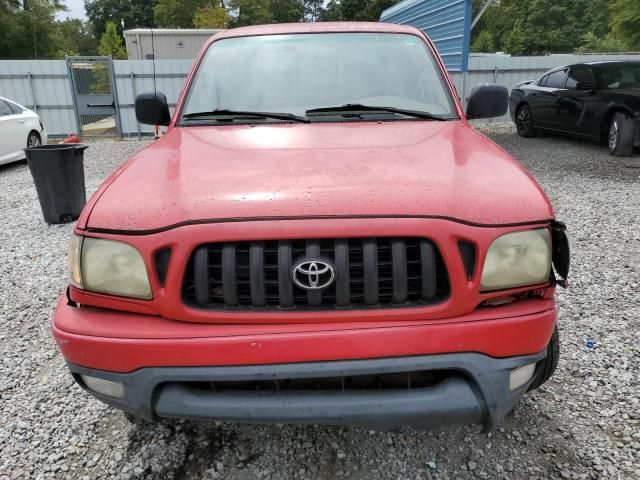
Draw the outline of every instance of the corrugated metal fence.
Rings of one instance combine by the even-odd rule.
[[[74,114],[67,68],[64,60],[0,60],[0,95],[14,100],[38,112],[51,135],[58,136],[78,131]],[[554,55],[539,57],[512,57],[504,55],[478,55],[471,55],[468,73],[451,72],[460,97],[464,100],[474,86],[480,83],[496,83],[511,87],[521,81],[536,78],[550,68],[582,61],[622,59],[640,60],[640,55]],[[117,92],[121,115],[121,130],[126,137],[152,133],[151,127],[139,125],[136,121],[133,106],[136,94],[153,91],[153,65],[151,60],[123,61],[114,61]],[[191,64],[192,60],[156,60],[157,90],[165,93],[171,106],[175,104]],[[493,121],[505,121],[510,119],[506,116]]]

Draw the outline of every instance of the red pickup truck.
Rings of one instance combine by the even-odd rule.
[[[186,418],[244,422],[300,422],[375,426],[477,423],[490,430],[528,390],[538,387],[550,377],[559,358],[554,287],[567,279],[569,252],[564,226],[556,221],[548,199],[533,178],[504,151],[470,127],[468,119],[505,115],[508,101],[507,88],[485,84],[473,90],[465,113],[431,40],[414,28],[378,23],[308,23],[241,28],[218,33],[203,46],[171,117],[165,96],[158,92],[136,98],[136,115],[141,123],[168,126],[166,134],[119,167],[94,194],[78,221],[69,251],[71,282],[53,314],[52,331],[76,381],[97,398],[125,412],[130,419]]]

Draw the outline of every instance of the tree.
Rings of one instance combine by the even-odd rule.
[[[378,21],[382,12],[399,2],[401,0],[330,0],[327,5],[321,18],[326,21]]]
[[[153,8],[155,4],[155,0],[85,0],[85,10],[94,35],[96,38],[105,31],[107,22],[111,21],[115,23],[119,34],[122,35],[124,29],[128,29],[149,27],[153,27]],[[123,29],[121,22],[125,22]]]
[[[270,6],[272,6],[270,0],[230,0],[229,2],[230,8],[236,13],[235,17],[232,21],[232,26],[239,26],[263,24],[274,23],[274,16]]]
[[[270,0],[269,5],[272,16],[272,21],[275,23],[284,23],[299,22],[304,20],[304,9],[303,2],[299,0]]]
[[[637,0],[614,0],[611,6],[611,16],[610,25],[612,34],[631,49],[636,50],[640,50],[640,2]]]
[[[193,18],[193,26],[196,28],[209,28],[222,29],[227,28],[230,22],[230,16],[223,5],[212,5],[198,8]]]
[[[324,0],[303,0],[302,3],[303,21],[314,22],[320,19],[323,11],[323,6]]]
[[[62,58],[66,55],[95,55],[97,52],[97,43],[96,38],[92,33],[90,24],[77,19],[68,18],[58,22],[58,41],[59,45],[56,57]]]
[[[122,38],[119,34],[116,26],[114,22],[107,22],[105,30],[100,39],[98,50],[98,54],[104,56],[111,56],[115,59],[126,59],[127,57]]]
[[[550,53],[571,53],[579,49],[604,48],[619,48],[620,41],[616,43],[609,33],[608,23],[613,21],[614,9],[609,10],[609,6],[618,4],[625,17],[631,16],[631,7],[638,11],[640,4],[637,0],[526,0],[500,0],[492,3],[474,30],[472,46],[474,51],[504,51],[514,54],[536,55]],[[628,32],[618,36],[628,38],[631,32],[639,32],[640,23],[630,27]],[[474,14],[478,12],[486,0],[474,0]]]
[[[58,12],[66,11],[66,7],[58,0],[31,0],[26,11],[21,8],[22,3],[14,0],[0,0],[0,52],[0,58],[32,58],[36,59],[47,58],[55,58],[60,46],[60,37],[58,31],[58,27],[55,17]]]
[[[168,28],[191,28],[193,25],[193,20],[198,9],[212,5],[211,0],[158,0],[154,8],[154,18],[157,26]]]
[[[577,53],[592,53],[615,52],[622,52],[627,50],[627,44],[613,35],[614,34],[609,33],[602,37],[598,36],[593,32],[589,32],[582,36],[582,46],[577,49]]]

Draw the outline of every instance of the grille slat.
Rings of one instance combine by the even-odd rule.
[[[334,254],[334,259],[336,270],[336,305],[340,307],[347,307],[350,303],[350,279],[349,256],[348,241],[345,239],[339,239],[335,241]]]
[[[436,294],[437,288],[436,281],[437,283],[435,263],[435,253],[433,245],[429,242],[425,240],[421,240],[420,243],[422,290],[423,297],[427,299],[433,298]]]
[[[262,307],[266,306],[265,276],[264,263],[264,242],[252,242],[250,248],[250,280],[251,302],[254,307]]]
[[[286,308],[294,306],[294,301],[293,284],[290,273],[292,264],[292,247],[290,241],[280,241],[278,244],[278,275],[279,295],[278,302],[280,306]]]
[[[206,304],[210,302],[209,270],[208,266],[209,260],[209,249],[205,246],[201,246],[196,250],[193,262],[194,266],[194,275],[195,293],[196,301],[200,304]]]
[[[419,238],[395,238],[380,237],[374,238],[280,240],[218,243],[202,245],[195,250],[186,270],[182,293],[185,303],[196,308],[237,310],[278,308],[288,310],[300,309],[395,308],[410,306],[423,306],[438,303],[447,298],[450,292],[448,276],[441,254],[430,240]],[[331,262],[334,267],[334,283],[321,290],[306,290],[293,283],[291,274],[292,266],[306,257]]]
[[[393,286],[393,303],[404,303],[407,299],[407,286],[408,278],[407,269],[406,246],[405,242],[400,239],[394,239],[391,241],[392,245],[392,264],[393,272],[392,276]]]
[[[379,285],[378,278],[378,252],[376,239],[367,238],[362,241],[363,262],[364,270],[364,276],[363,280],[364,286],[364,301],[366,305],[376,305],[378,302],[378,289]]]
[[[224,303],[230,306],[238,306],[237,278],[236,271],[236,245],[233,243],[228,243],[223,245],[222,250],[222,263],[220,268],[213,268],[211,272],[215,278],[216,273],[221,272],[219,274],[222,278],[222,283]]]

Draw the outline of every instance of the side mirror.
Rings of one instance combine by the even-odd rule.
[[[577,90],[586,91],[591,91],[595,90],[595,86],[593,83],[587,82],[579,82],[575,85]]]
[[[509,94],[507,88],[503,86],[494,84],[482,84],[477,86],[472,90],[468,100],[466,111],[467,117],[471,119],[483,119],[504,116],[508,110]]]
[[[158,92],[156,93],[148,93],[138,95],[135,100],[135,112],[138,123],[153,125],[168,126],[170,122],[171,118],[166,97],[163,93]]]

